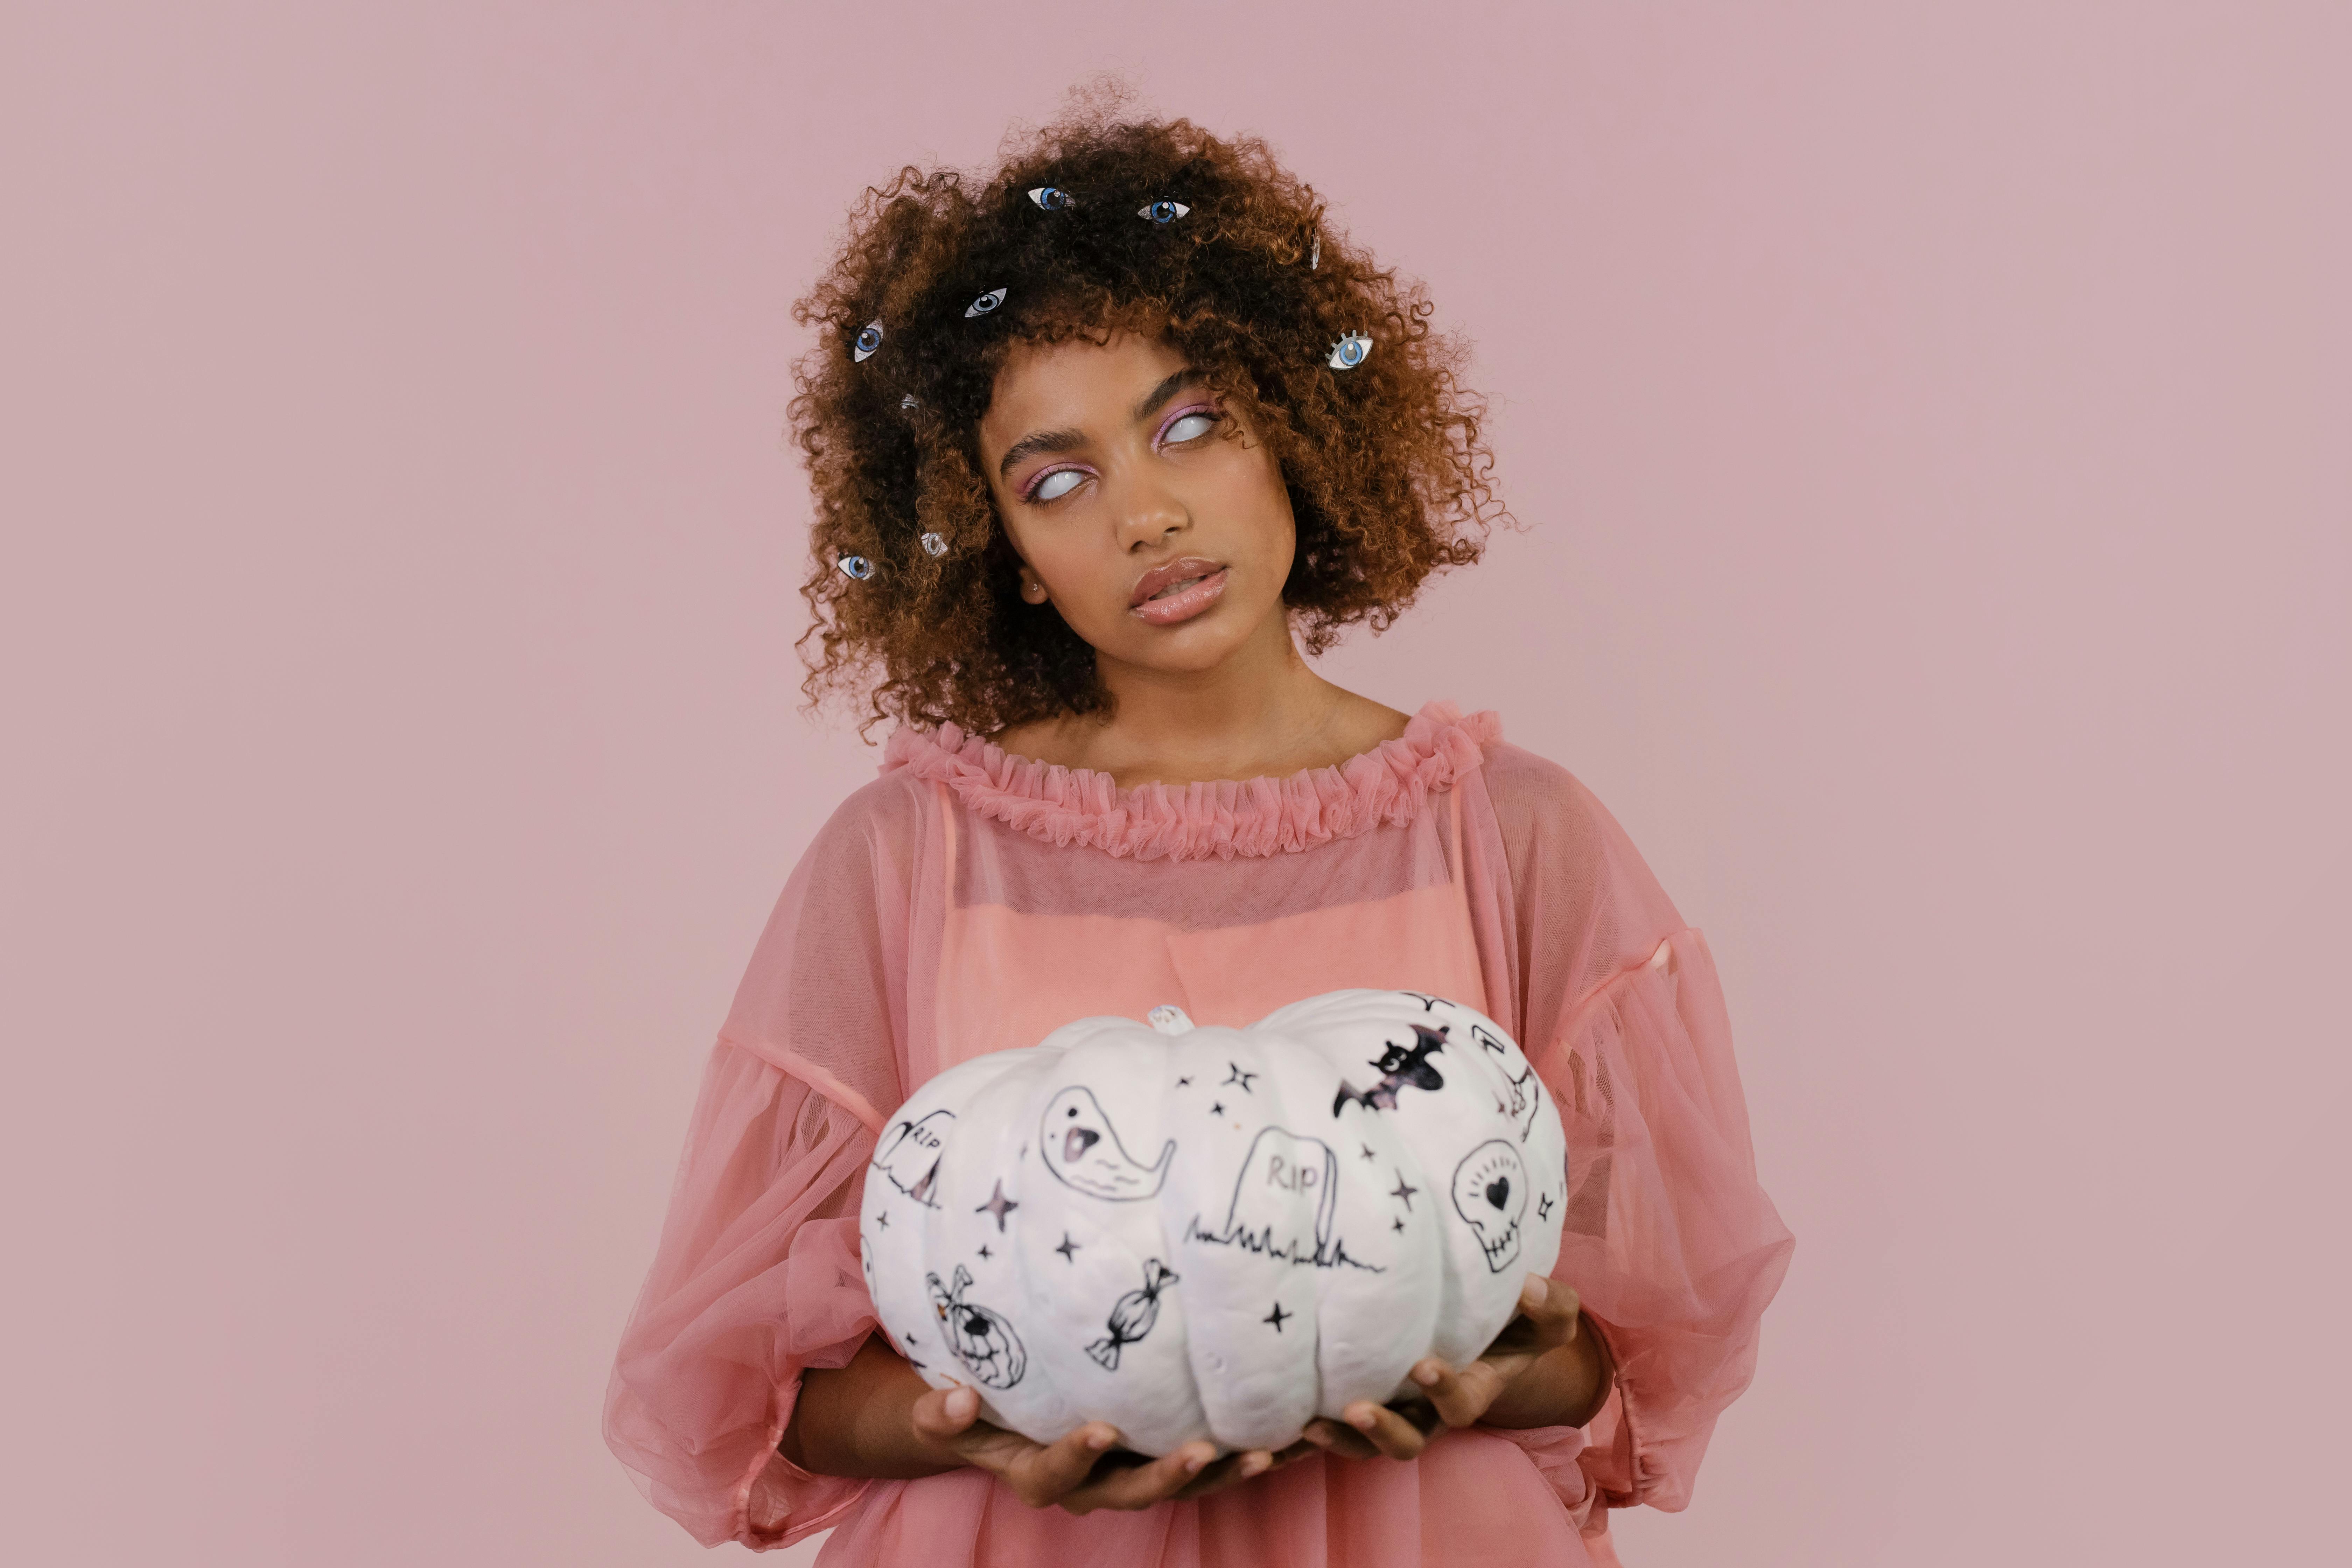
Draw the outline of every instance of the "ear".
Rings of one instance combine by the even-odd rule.
[[[1026,603],[1044,604],[1049,595],[1045,585],[1025,563],[1019,568],[1022,596]]]

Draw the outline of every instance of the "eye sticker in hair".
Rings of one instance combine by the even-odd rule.
[[[919,535],[920,545],[927,554],[936,558],[945,556],[949,547],[944,538],[935,531],[925,531]]]
[[[1319,268],[1320,241],[1318,232],[1313,237],[1310,252],[1310,271]]]
[[[1047,185],[1030,189],[1027,193],[1029,199],[1041,209],[1051,211],[1067,209],[1075,205],[1075,198],[1063,188]]]
[[[863,362],[877,351],[883,342],[885,332],[882,321],[878,318],[865,326],[857,334],[853,343],[853,357],[855,362]]]
[[[902,411],[913,410],[919,406],[919,400],[910,393],[903,395],[898,405]]]
[[[1371,351],[1372,342],[1367,334],[1351,331],[1333,344],[1327,363],[1336,370],[1351,369],[1364,362]]]
[[[1186,216],[1190,210],[1189,205],[1172,200],[1163,199],[1149,203],[1138,210],[1138,216],[1156,224],[1164,225]]]
[[[1006,288],[1000,287],[981,295],[971,302],[964,313],[965,318],[970,319],[984,316],[992,312],[999,308],[1006,297],[1008,291]]]
[[[845,574],[854,579],[863,581],[873,576],[876,570],[874,563],[867,558],[857,554],[844,554],[837,558],[837,567]]]

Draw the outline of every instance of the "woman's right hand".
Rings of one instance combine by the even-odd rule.
[[[1033,1508],[1056,1506],[1077,1515],[1101,1509],[1141,1510],[1173,1498],[1192,1499],[1256,1476],[1312,1448],[1303,1443],[1279,1455],[1257,1449],[1217,1458],[1212,1444],[1195,1440],[1155,1459],[1115,1450],[1120,1435],[1107,1423],[1090,1421],[1052,1444],[1041,1444],[979,1419],[980,1396],[969,1386],[928,1390],[915,1402],[910,1421],[917,1437],[941,1453],[995,1475]]]

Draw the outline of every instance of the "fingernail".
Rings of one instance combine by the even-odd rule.
[[[960,1387],[950,1392],[946,1402],[949,1413],[953,1416],[960,1419],[975,1412],[978,1405],[978,1396],[972,1390]]]
[[[1239,1469],[1244,1478],[1253,1478],[1265,1472],[1272,1465],[1271,1456],[1264,1453],[1253,1453],[1242,1460]]]
[[[1549,1284],[1542,1277],[1530,1275],[1523,1288],[1522,1300],[1528,1307],[1539,1307],[1547,1300],[1549,1293]]]
[[[1441,1374],[1436,1367],[1426,1364],[1414,1367],[1412,1373],[1413,1381],[1424,1387],[1433,1387],[1439,1380]]]
[[[1088,1433],[1086,1441],[1088,1447],[1097,1452],[1108,1449],[1116,1441],[1116,1433],[1105,1428],[1096,1427]]]
[[[1187,1458],[1184,1467],[1187,1472],[1196,1474],[1209,1464],[1212,1455],[1195,1452]]]
[[[1351,1406],[1346,1416],[1350,1426],[1367,1433],[1370,1432],[1376,1424],[1376,1415],[1371,1410]]]

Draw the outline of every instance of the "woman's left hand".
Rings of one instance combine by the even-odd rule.
[[[1402,1409],[1361,1400],[1344,1408],[1344,1423],[1318,1418],[1305,1428],[1304,1440],[1338,1457],[1415,1458],[1439,1432],[1487,1420],[1505,1426],[1577,1425],[1591,1419],[1606,1394],[1607,1351],[1580,1327],[1580,1298],[1572,1287],[1531,1274],[1521,1290],[1520,1311],[1477,1360],[1458,1370],[1433,1357],[1415,1364],[1410,1375],[1425,1394]]]

